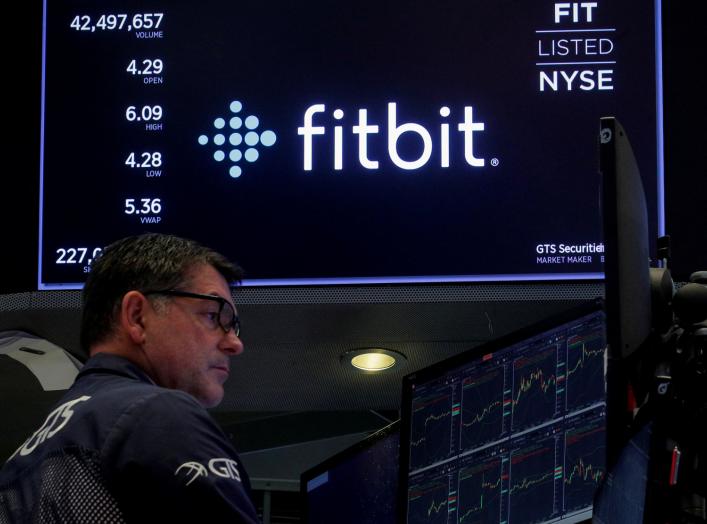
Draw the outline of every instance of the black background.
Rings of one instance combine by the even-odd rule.
[[[673,273],[676,280],[685,280],[691,271],[705,268],[704,248],[705,216],[705,159],[704,102],[698,94],[704,89],[704,75],[699,74],[704,56],[704,44],[698,41],[699,30],[696,19],[681,11],[679,6],[665,4],[663,23],[665,118],[666,230],[673,238]],[[41,35],[38,28],[41,12],[41,4],[13,9],[11,18],[24,29],[8,44],[12,50],[5,76],[11,92],[7,98],[9,135],[6,139],[5,168],[2,179],[3,195],[2,218],[4,237],[2,257],[5,270],[0,278],[0,292],[26,291],[36,289],[37,230],[38,203],[40,66],[41,62]],[[237,231],[247,229],[248,224],[232,224],[233,238],[237,237]],[[399,99],[400,109],[404,108],[404,100]]]

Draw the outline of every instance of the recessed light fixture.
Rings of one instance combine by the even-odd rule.
[[[343,365],[352,366],[356,369],[363,372],[374,373],[390,369],[406,359],[405,355],[399,352],[382,348],[361,348],[346,352],[341,357],[341,361]]]

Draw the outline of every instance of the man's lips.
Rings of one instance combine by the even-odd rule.
[[[220,364],[212,366],[212,368],[217,369],[223,371],[227,374],[230,374],[230,369],[228,365]]]

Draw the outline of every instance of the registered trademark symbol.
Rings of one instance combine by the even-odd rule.
[[[492,158],[490,162],[491,166],[495,167],[499,165],[500,162],[499,159],[495,158]]]

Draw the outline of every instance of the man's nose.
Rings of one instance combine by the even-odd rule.
[[[219,347],[221,350],[230,355],[240,355],[244,350],[244,346],[241,340],[235,333],[233,329],[230,329],[222,338]]]

